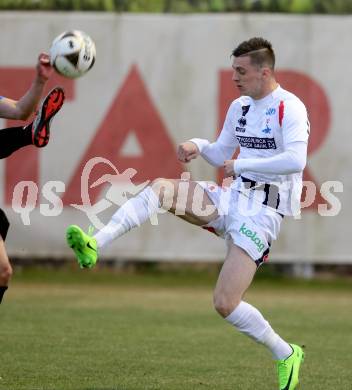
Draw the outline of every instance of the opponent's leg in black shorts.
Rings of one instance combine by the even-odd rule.
[[[7,255],[4,242],[6,238],[7,232],[9,227],[9,223],[6,216],[4,212],[0,208],[0,304],[4,294],[8,287],[9,281],[12,275],[12,268]]]
[[[0,130],[0,159],[10,156],[12,153],[25,146],[34,145],[38,147],[45,147],[49,141],[50,131],[50,123],[55,114],[60,110],[64,102],[65,97],[63,89],[59,87],[56,87],[51,90],[41,103],[35,117],[34,121],[28,125],[24,126],[8,128]]]

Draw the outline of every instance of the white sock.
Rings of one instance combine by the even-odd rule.
[[[257,342],[266,346],[277,360],[285,359],[292,354],[292,349],[290,345],[282,339],[279,335],[275,333],[268,322],[256,308],[245,302],[241,301],[234,311],[224,319],[236,327],[241,332],[249,336]]]
[[[146,221],[153,215],[156,213],[159,207],[159,199],[150,186],[148,187],[133,198],[130,199],[122,205],[112,217],[106,226],[96,234],[94,236],[97,242],[98,248],[100,248],[108,244],[117,238],[121,236],[133,228],[140,225]]]

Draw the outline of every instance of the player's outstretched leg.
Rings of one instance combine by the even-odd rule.
[[[52,119],[58,112],[61,108],[64,102],[65,97],[64,90],[60,87],[54,87],[43,100],[36,114],[36,116],[32,124],[32,142],[35,146],[40,147],[46,146],[49,141],[50,133],[50,123]]]
[[[66,238],[68,246],[72,248],[76,256],[78,262],[81,268],[90,268],[94,267],[96,263],[98,258],[97,245],[96,239],[89,234],[84,233],[81,228],[76,225],[70,225],[67,229],[66,234]]]
[[[133,228],[140,225],[157,212],[159,205],[159,199],[151,187],[147,187],[135,197],[130,199],[121,206],[112,217],[108,224],[93,237],[89,234],[84,233],[78,226],[74,225],[69,226],[66,232],[67,243],[73,250],[81,267],[91,268],[96,264],[97,258],[97,250],[111,242]]]
[[[190,213],[193,206],[193,197],[182,193],[179,195],[177,191],[180,181],[171,179],[157,179],[135,196],[131,198],[120,207],[105,226],[92,237],[88,234],[85,234],[77,225],[72,225],[68,228],[66,233],[68,245],[73,249],[81,267],[93,267],[97,260],[97,250],[102,248],[134,228],[141,225],[154,215],[160,208],[175,213],[177,201],[181,199],[180,204],[186,204],[185,215],[181,216],[191,223],[200,225],[208,223],[210,218],[214,218],[214,213],[208,217],[198,217]],[[214,203],[206,196],[205,200],[198,194],[199,199],[194,199],[204,203],[205,208]],[[197,186],[200,186],[195,182],[189,182],[190,193],[193,194]]]
[[[290,344],[293,350],[292,354],[288,358],[281,360],[277,360],[277,365],[279,381],[279,390],[295,390],[299,382],[299,371],[301,363],[304,361],[304,353],[301,347],[294,344]]]

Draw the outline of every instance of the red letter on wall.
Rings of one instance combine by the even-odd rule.
[[[104,119],[87,149],[71,179],[63,199],[64,205],[68,205],[72,203],[81,203],[81,174],[86,163],[92,158],[98,156],[109,159],[120,172],[132,167],[138,171],[135,177],[136,182],[141,182],[159,177],[167,177],[176,178],[181,176],[183,166],[177,161],[174,144],[168,135],[167,129],[145,86],[142,78],[136,66],[133,66],[112,103]],[[134,156],[126,156],[122,151],[127,138],[132,134],[136,137],[142,150],[140,155]],[[103,163],[95,167],[90,178],[92,183],[106,173],[106,167]],[[100,185],[97,189],[90,189],[90,200],[93,205],[96,201],[102,189]]]

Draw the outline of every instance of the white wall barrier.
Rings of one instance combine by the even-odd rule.
[[[42,151],[29,146],[0,163],[0,201],[12,224],[6,245],[10,255],[52,257],[71,256],[64,239],[66,225],[75,223],[87,228],[95,214],[100,221],[105,222],[125,197],[118,184],[123,178],[129,185],[128,192],[132,194],[146,181],[158,177],[180,177],[182,172],[190,170],[193,180],[216,180],[218,173],[203,161],[196,161],[185,167],[176,161],[175,151],[178,143],[195,136],[214,140],[229,103],[237,93],[231,82],[230,53],[236,44],[253,36],[263,36],[272,41],[277,55],[277,75],[281,84],[299,95],[309,108],[312,128],[308,165],[304,178],[316,192],[316,197],[306,199],[302,220],[285,219],[281,234],[272,251],[271,261],[324,262],[352,262],[349,244],[352,181],[350,76],[352,19],[348,17],[265,15],[193,15],[189,16],[155,15],[122,15],[95,13],[1,13],[0,95],[17,98],[28,88],[33,76],[35,60],[40,51],[47,51],[53,38],[61,32],[70,29],[81,29],[92,35],[97,47],[97,61],[90,73],[79,80],[53,79],[51,85],[60,83],[66,88],[67,102],[53,123],[51,142]],[[160,215],[158,227],[148,223],[117,241],[103,252],[102,256],[120,258],[170,260],[218,260],[224,258],[224,242],[204,230],[189,225],[170,215]],[[82,184],[81,179],[87,161],[93,162]],[[81,207],[83,199],[95,205],[93,209]],[[8,127],[14,123],[1,120],[1,127]],[[331,207],[339,212],[334,216],[322,216],[331,214]],[[102,184],[92,185],[101,177]]]

